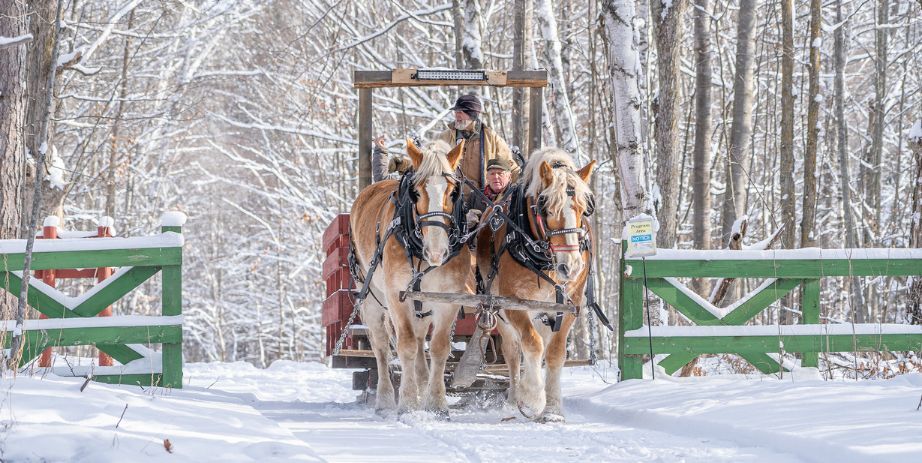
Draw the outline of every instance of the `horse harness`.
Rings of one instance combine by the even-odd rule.
[[[361,289],[355,293],[357,308],[370,292],[370,282],[375,271],[382,261],[384,246],[390,237],[394,236],[402,246],[413,274],[407,290],[419,291],[423,277],[437,267],[429,266],[425,269],[421,269],[423,258],[422,229],[426,227],[439,227],[444,229],[449,239],[449,253],[445,260],[447,261],[458,255],[466,241],[467,231],[465,203],[458,179],[449,174],[444,174],[447,180],[455,185],[451,198],[453,209],[451,214],[440,211],[418,214],[416,207],[419,197],[414,187],[415,175],[414,170],[409,170],[401,177],[397,191],[391,194],[389,200],[395,207],[394,217],[389,224],[382,237],[381,232],[381,222],[376,223],[376,247],[366,275],[362,279],[355,253],[355,244],[351,243],[348,260],[351,274],[354,281],[363,283]],[[422,302],[414,299],[414,312],[417,319],[432,315],[432,311],[422,312]],[[432,219],[437,217],[446,219],[447,223]],[[413,259],[417,259],[417,265],[413,265]],[[400,302],[406,299],[403,295]],[[386,306],[378,301],[381,306]]]
[[[507,226],[506,237],[492,256],[490,272],[485,282],[477,269],[478,289],[487,295],[498,272],[500,259],[508,251],[515,261],[555,288],[556,304],[573,303],[565,293],[566,286],[554,281],[547,273],[555,267],[555,252],[577,251],[590,253],[589,272],[585,290],[587,305],[599,318],[606,327],[613,331],[613,327],[595,300],[591,239],[586,226],[578,228],[547,229],[544,198],[539,198],[537,204],[533,204],[531,198],[527,198],[522,184],[512,184],[506,191],[501,199],[493,209],[492,215],[483,220],[481,224],[489,222],[494,235],[505,222]],[[542,312],[537,318],[555,332],[559,331],[563,318],[563,312],[558,312],[553,318]],[[551,237],[576,233],[580,242],[576,245],[553,245],[550,241]],[[594,200],[590,194],[584,216],[591,216],[594,212]],[[529,213],[535,217],[537,237],[530,231]],[[575,194],[575,188],[566,190],[572,198]],[[475,189],[488,203],[492,203],[483,193]],[[508,214],[502,210],[503,206],[508,207]],[[564,165],[556,164],[551,167],[560,168]]]

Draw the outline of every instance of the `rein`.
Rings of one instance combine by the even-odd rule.
[[[498,251],[494,252],[490,272],[484,283],[483,292],[488,294],[499,269],[499,260],[507,250],[516,262],[535,273],[537,277],[552,285],[555,289],[556,303],[561,304],[566,302],[572,305],[572,300],[566,296],[565,286],[557,283],[544,272],[554,268],[553,253],[559,251],[579,250],[589,252],[589,272],[585,290],[586,304],[609,330],[614,331],[610,322],[595,300],[593,272],[593,253],[588,231],[585,227],[548,230],[544,223],[545,219],[538,205],[529,205],[530,199],[524,196],[523,185],[515,183],[509,187],[497,203],[493,202],[468,179],[462,178],[474,193],[492,207],[491,215],[484,218],[475,230],[465,236],[465,242],[488,223],[494,233],[500,229],[504,223],[507,227],[507,234]],[[579,245],[551,245],[550,237],[574,233],[580,236]],[[555,332],[559,330],[562,320],[562,313],[557,313],[553,320],[546,314],[538,317]],[[533,237],[531,232],[526,232],[529,210],[533,213],[539,229],[539,237]],[[594,213],[594,201],[590,196],[587,210],[584,214],[588,216]],[[508,215],[503,209],[503,203],[508,203]]]
[[[370,292],[370,282],[375,271],[383,260],[383,252],[385,244],[391,236],[395,237],[404,249],[408,264],[413,274],[407,290],[419,291],[423,276],[438,267],[429,266],[421,270],[423,255],[422,229],[426,227],[438,227],[445,230],[449,239],[449,255],[445,258],[446,262],[458,255],[466,240],[463,239],[467,226],[464,219],[467,210],[458,179],[448,174],[443,175],[457,186],[452,194],[453,210],[451,214],[440,211],[417,214],[416,203],[419,198],[415,188],[414,171],[408,170],[401,178],[396,191],[391,194],[389,200],[395,207],[394,216],[381,237],[381,221],[376,224],[376,248],[365,277],[361,279],[353,241],[350,246],[349,265],[353,280],[362,283],[362,288],[354,293],[356,300],[356,308],[352,316]],[[422,318],[431,315],[432,311],[422,312],[422,301],[414,300],[415,317]],[[448,223],[438,220],[430,220],[437,217],[445,219]],[[415,267],[413,263],[415,258],[418,263]]]

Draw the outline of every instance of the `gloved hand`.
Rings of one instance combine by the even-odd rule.
[[[468,227],[472,227],[477,225],[480,221],[481,216],[483,211],[475,209],[472,209],[467,212],[466,216],[466,220]]]
[[[412,162],[408,158],[397,156],[392,156],[388,163],[388,173],[398,172],[403,173],[412,167]]]

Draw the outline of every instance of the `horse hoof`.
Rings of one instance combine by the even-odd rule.
[[[526,419],[531,420],[535,420],[538,414],[538,412],[534,410],[524,403],[525,402],[520,401],[516,403],[519,411]]]
[[[544,413],[535,420],[535,421],[539,423],[565,423],[565,417],[559,414],[553,413]]]

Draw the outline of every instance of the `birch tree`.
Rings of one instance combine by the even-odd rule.
[[[544,42],[544,57],[548,67],[549,79],[553,100],[553,115],[556,127],[560,128],[561,138],[560,142],[563,148],[579,159],[583,158],[576,128],[576,122],[571,107],[563,65],[561,61],[561,47],[552,0],[537,0],[535,6],[535,12]]]
[[[651,213],[647,194],[645,169],[643,163],[643,148],[640,111],[641,101],[639,86],[640,66],[637,48],[638,34],[635,24],[635,9],[632,0],[604,0],[601,9],[605,26],[604,40],[606,44],[612,92],[612,127],[615,149],[611,151],[612,162],[617,165],[621,188],[621,200],[622,220],[627,220],[639,213]]]

